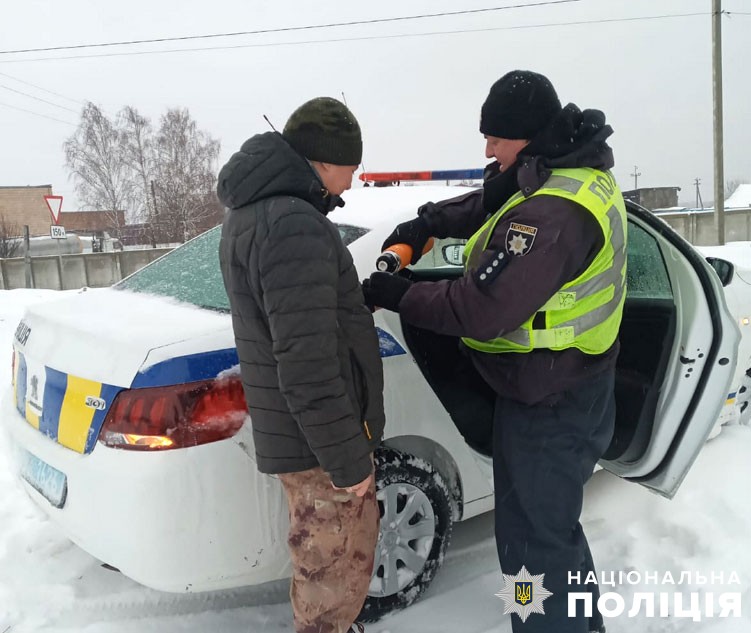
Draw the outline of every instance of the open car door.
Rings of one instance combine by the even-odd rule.
[[[728,396],[735,369],[740,332],[726,305],[722,285],[715,271],[695,249],[663,221],[639,206],[628,202],[628,290],[620,336],[621,348],[616,373],[616,428],[611,444],[600,463],[607,470],[643,485],[667,497],[674,495],[717,421]]]
[[[740,331],[727,307],[721,280],[703,256],[660,218],[628,201],[628,236],[627,295],[619,336],[620,348],[616,372],[616,421],[613,439],[599,464],[617,475],[643,485],[669,498],[674,495],[718,420],[730,392],[738,354]],[[457,340],[403,324],[398,316],[387,315],[393,332],[401,332],[418,365],[469,446],[477,453],[489,456],[494,394],[489,390],[457,351]],[[425,281],[460,277],[463,273],[462,265],[463,239],[442,239],[409,271],[413,279]]]

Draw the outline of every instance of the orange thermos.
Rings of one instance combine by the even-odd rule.
[[[412,247],[407,244],[395,244],[388,247],[376,260],[376,269],[381,272],[395,273],[409,265],[412,259]],[[432,249],[434,244],[434,238],[429,238],[423,250],[423,255]]]

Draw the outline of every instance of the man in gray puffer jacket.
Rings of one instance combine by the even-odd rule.
[[[289,546],[294,570],[291,593],[297,633],[340,633],[363,630],[354,620],[367,596],[379,526],[379,512],[375,496],[372,454],[381,440],[384,425],[382,364],[372,315],[366,306],[352,258],[327,213],[343,203],[339,195],[351,187],[352,175],[361,161],[362,145],[359,124],[345,105],[331,98],[318,98],[305,103],[291,115],[283,134],[272,132],[252,136],[221,170],[218,180],[218,196],[227,209],[220,248],[221,269],[231,306],[233,326],[253,432],[259,471],[280,475],[290,508]]]

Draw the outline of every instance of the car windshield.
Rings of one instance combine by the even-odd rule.
[[[147,266],[115,285],[113,288],[169,297],[207,309],[229,312],[229,302],[225,291],[220,268],[218,252],[221,235],[221,226],[217,226],[183,245]],[[368,229],[349,225],[337,224],[343,243],[347,246],[367,233]]]

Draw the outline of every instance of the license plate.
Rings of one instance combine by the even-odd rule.
[[[52,504],[55,508],[62,508],[65,504],[67,496],[67,479],[66,475],[30,453],[25,451],[21,456],[20,475],[27,482]]]

